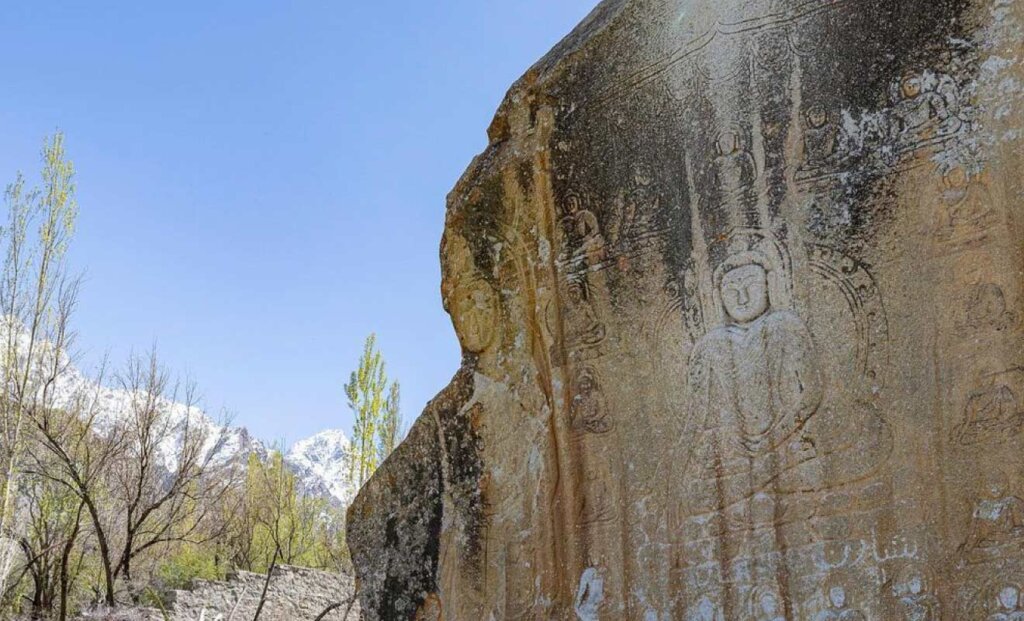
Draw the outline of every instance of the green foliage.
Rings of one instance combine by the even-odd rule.
[[[0,400],[0,537],[20,544],[0,546],[0,617],[21,586],[19,582],[31,571],[34,586],[33,605],[53,605],[54,593],[51,547],[72,547],[79,532],[64,532],[71,527],[52,497],[28,520],[20,518],[20,498],[39,490],[27,490],[22,470],[27,453],[26,420],[53,405],[53,380],[60,369],[51,362],[65,352],[69,341],[69,318],[75,303],[77,282],[67,277],[65,257],[77,214],[73,165],[66,157],[63,134],[58,133],[44,141],[40,187],[26,190],[24,177],[19,173],[4,193],[7,220],[0,228],[0,326],[4,335],[0,340],[0,382],[4,387],[4,399]],[[15,573],[18,550],[30,547],[20,573]],[[45,558],[35,553],[41,539],[47,542]],[[43,526],[43,532],[28,532]]]
[[[43,340],[48,338],[50,347],[61,348],[65,343],[62,337],[68,328],[62,306],[66,284],[64,280],[64,258],[77,214],[73,164],[66,158],[63,134],[58,133],[45,142],[42,154],[42,187],[26,191],[24,177],[19,173],[6,190],[7,223],[0,228],[0,312],[6,333],[11,334],[9,322],[26,330],[27,343],[18,343],[16,339],[5,338],[0,355],[0,375],[9,397],[0,401],[0,430],[3,434],[2,445],[3,472],[0,476],[0,531],[6,534],[11,525],[12,501],[17,491],[16,468],[22,445],[22,424],[27,409],[38,400],[37,392],[47,377],[45,362],[37,355]],[[0,558],[0,588],[9,561]]]
[[[211,472],[202,464],[200,448],[206,440],[199,430],[180,446],[177,471],[195,475],[176,479],[154,466],[153,448],[168,428],[161,403],[181,400],[165,393],[163,371],[154,364],[133,363],[120,379],[127,392],[142,396],[132,409],[131,424],[114,433],[95,434],[93,420],[99,410],[92,395],[79,394],[72,405],[55,406],[53,385],[66,360],[72,359],[73,331],[69,320],[76,303],[78,280],[67,275],[66,256],[77,213],[73,165],[66,158],[63,135],[57,134],[44,143],[40,184],[33,190],[20,174],[5,192],[6,219],[0,217],[0,380],[7,388],[0,402],[0,544],[0,584],[0,619],[23,613],[34,619],[71,619],[90,603],[139,601],[160,607],[169,591],[188,587],[194,579],[217,580],[236,569],[266,572],[273,562],[337,571],[348,565],[343,512],[323,499],[304,494],[296,476],[287,468],[279,451]],[[359,374],[353,374],[350,402],[362,411],[364,471],[366,478],[397,442],[399,387],[386,381],[383,360],[370,339]]]
[[[344,387],[349,406],[353,411],[355,418],[353,430],[350,466],[350,481],[359,486],[363,485],[398,443],[401,422],[400,409],[400,394],[398,382],[389,383],[382,354],[376,349],[376,334],[370,334],[367,338],[356,370],[351,373],[350,380]]]
[[[387,458],[397,445],[400,439],[399,435],[402,422],[400,411],[400,388],[397,380],[391,384],[388,397],[386,402],[377,436],[377,447],[379,464]]]
[[[238,568],[258,572],[267,572],[276,557],[277,563],[325,569],[338,569],[348,556],[344,551],[343,527],[344,517],[340,510],[330,506],[326,500],[303,494],[296,476],[285,466],[281,451],[274,451],[264,460],[253,454],[249,457],[243,495],[234,524],[226,541],[226,546],[233,565]]]
[[[188,588],[194,579],[215,580],[224,579],[225,573],[218,565],[216,552],[213,546],[199,545],[191,543],[183,543],[172,547],[163,555],[162,559],[155,572],[155,579],[162,589],[166,591]]]

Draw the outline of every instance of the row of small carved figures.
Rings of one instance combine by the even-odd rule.
[[[928,591],[926,580],[921,572],[907,572],[891,589],[899,621],[939,621],[944,618],[940,599]],[[1024,621],[1024,595],[1020,586],[1006,581],[987,594],[986,601],[981,602],[980,610],[972,614],[979,621]],[[846,586],[837,582],[828,582],[824,589],[824,607],[812,617],[813,621],[864,621],[868,618],[863,611],[849,601]],[[787,621],[784,602],[776,590],[765,588],[756,588],[751,594],[747,618],[753,621]],[[720,607],[707,597],[702,597],[687,615],[687,621],[726,621]]]
[[[845,160],[871,155],[891,164],[896,163],[903,154],[949,139],[972,126],[971,109],[962,105],[956,84],[946,75],[927,80],[908,75],[900,84],[901,99],[891,106],[874,113],[862,112],[856,120],[852,115],[831,113],[818,106],[813,106],[804,113],[805,170],[840,164]]]

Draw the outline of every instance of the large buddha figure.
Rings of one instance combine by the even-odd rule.
[[[793,309],[788,258],[780,244],[765,232],[742,228],[723,241],[729,248],[711,248],[711,259],[719,258],[711,277],[714,324],[692,345],[686,377],[686,408],[682,413],[672,492],[677,500],[668,521],[678,555],[681,579],[690,598],[698,594],[713,598],[735,617],[748,606],[753,586],[775,590],[791,605],[785,594],[795,586],[787,581],[788,553],[804,554],[852,535],[844,514],[872,509],[886,487],[877,475],[891,446],[891,434],[870,401],[825,394],[823,362],[807,324]],[[793,611],[787,608],[777,615],[788,619]]]
[[[754,457],[776,448],[789,438],[817,407],[820,400],[820,384],[810,334],[802,321],[792,311],[773,309],[769,297],[766,267],[753,255],[734,258],[716,278],[720,299],[729,319],[727,323],[715,328],[699,341],[691,358],[690,389],[696,414],[705,420],[708,427],[720,429],[724,457]]]
[[[821,384],[818,362],[810,332],[802,320],[771,295],[782,296],[785,287],[772,283],[784,277],[780,266],[765,253],[754,249],[732,253],[714,272],[716,302],[722,313],[722,322],[697,341],[690,358],[688,380],[689,410],[686,414],[705,438],[695,465],[713,468],[716,491],[712,506],[727,507],[738,500],[754,498],[757,493],[791,488],[794,482],[785,474],[815,456],[813,445],[801,434],[805,424],[821,403]]]
[[[813,494],[822,488],[822,463],[805,426],[817,411],[822,399],[819,362],[809,329],[791,308],[785,263],[771,240],[757,236],[736,239],[713,274],[715,304],[720,314],[719,323],[697,341],[690,355],[687,380],[688,408],[683,414],[687,425],[681,445],[689,448],[683,461],[678,521],[674,529],[682,544],[683,563],[698,573],[701,567],[729,568],[761,584],[777,587],[777,551],[785,547],[779,536],[806,541],[809,535],[786,528],[792,523],[802,532],[814,514]],[[714,586],[708,591],[732,610],[739,611],[743,592],[717,592]]]

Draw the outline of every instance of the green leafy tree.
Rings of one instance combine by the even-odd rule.
[[[398,382],[389,383],[382,354],[376,347],[376,334],[370,334],[367,338],[356,370],[351,373],[350,380],[343,388],[355,417],[352,438],[352,450],[350,464],[350,481],[359,486],[363,485],[397,444],[400,424]]]
[[[57,379],[72,366],[74,350],[70,319],[77,299],[78,279],[68,275],[65,258],[76,214],[73,168],[65,156],[63,137],[58,133],[44,145],[42,180],[37,189],[29,189],[20,174],[5,192],[6,221],[0,216],[0,620],[27,613],[34,619],[65,620],[101,599],[110,606],[130,599],[158,605],[169,592],[197,578],[220,578],[236,567],[263,572],[278,563],[337,570],[348,565],[343,511],[322,498],[307,495],[278,450],[262,460],[254,455],[247,464],[213,462],[224,436],[190,416],[176,417],[170,404],[180,402],[189,413],[198,398],[190,381],[178,385],[154,357],[133,357],[115,380],[131,399],[122,416],[98,426],[108,412],[104,402],[105,363],[93,383],[56,398]],[[398,384],[387,382],[383,361],[371,338],[363,362],[346,393],[361,413],[363,480],[396,444],[400,425]],[[175,469],[164,468],[163,451],[172,444]]]
[[[304,493],[295,474],[285,464],[281,452],[276,450],[264,459],[252,453],[248,460],[242,500],[225,540],[232,566],[250,571],[266,572],[276,563],[327,569],[340,566],[338,532],[344,522],[341,512],[330,506],[324,499]]]
[[[78,281],[67,275],[65,258],[77,214],[73,165],[65,156],[63,135],[58,133],[46,141],[42,153],[42,182],[37,189],[27,189],[20,173],[4,192],[7,220],[0,228],[0,550],[0,597],[8,592],[8,581],[18,550],[11,542],[21,540],[28,520],[19,515],[20,477],[25,448],[27,421],[37,413],[53,407],[54,395],[53,380],[62,370],[62,361],[72,341],[69,319],[76,302]],[[0,617],[4,603],[0,600]]]
[[[377,443],[379,464],[383,462],[395,448],[400,440],[402,420],[400,412],[400,389],[398,381],[394,381],[390,386],[388,397],[386,401],[381,423],[378,433]]]

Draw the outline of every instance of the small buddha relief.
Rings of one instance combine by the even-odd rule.
[[[839,128],[833,121],[827,109],[818,104],[807,109],[804,113],[804,131],[803,135],[804,153],[804,161],[803,170],[810,171],[822,169],[837,163],[837,149],[839,137]]]
[[[715,142],[715,155],[711,163],[714,182],[718,195],[717,205],[735,206],[742,209],[749,208],[756,200],[754,184],[760,173],[748,143],[750,138],[736,129],[726,129],[717,136]]]
[[[971,446],[981,443],[1000,444],[1016,439],[1024,428],[1024,410],[1019,399],[1019,389],[1024,383],[1024,370],[1017,368],[1004,371],[993,371],[983,367],[978,373],[973,389],[966,396],[963,408],[961,422],[952,430],[953,440],[961,446]]]
[[[960,164],[941,174],[941,188],[939,196],[942,207],[935,229],[935,238],[937,242],[955,249],[972,246],[985,241],[997,220],[994,203],[983,175],[978,172],[972,172]]]
[[[1019,322],[1019,315],[1013,311],[1002,287],[994,283],[988,282],[981,282],[970,287],[962,311],[958,320],[959,328],[966,332],[991,333],[1003,332],[1017,326]]]
[[[994,589],[994,593],[989,598],[988,606],[990,613],[984,620],[988,621],[1024,621],[1024,599],[1019,585],[1008,582],[1004,582]]]
[[[754,621],[786,621],[785,614],[785,602],[776,589],[765,587],[756,587],[751,593],[749,607],[749,618]]]
[[[577,433],[598,434],[608,433],[613,428],[608,414],[605,400],[593,370],[589,368],[582,368],[577,372],[573,382],[573,395],[570,408],[572,429]]]
[[[914,565],[909,565],[900,572],[892,586],[892,590],[900,616],[900,621],[942,621],[942,616],[941,602],[931,590],[931,581],[928,572]]]
[[[1010,490],[1007,477],[1002,473],[996,472],[990,474],[980,497],[974,501],[966,539],[960,547],[963,562],[967,564],[987,562],[1000,558],[1007,552],[1015,553],[1024,542],[1024,501]]]
[[[850,603],[846,586],[841,581],[830,581],[824,586],[825,608],[814,616],[814,621],[866,621],[866,617],[863,612]]]

